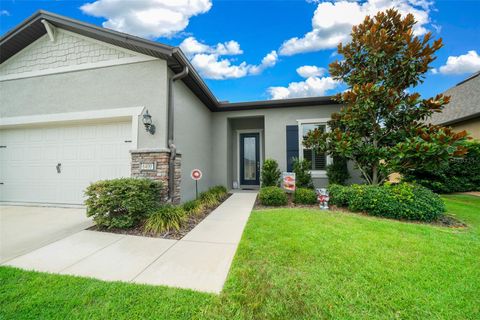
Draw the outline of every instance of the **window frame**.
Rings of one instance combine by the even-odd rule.
[[[325,132],[330,132],[331,130],[327,123],[332,119],[328,118],[314,118],[312,119],[301,119],[297,120],[298,129],[299,147],[299,159],[302,160],[304,159],[303,153],[304,149],[303,142],[303,125],[309,124],[320,125],[325,125]],[[309,170],[313,178],[327,178],[326,170]],[[332,164],[332,159],[330,155],[326,155],[326,166]]]

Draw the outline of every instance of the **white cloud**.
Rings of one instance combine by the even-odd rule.
[[[7,10],[0,10],[0,16],[10,16],[10,12]]]
[[[414,28],[415,35],[421,35],[427,32],[426,25],[430,23],[429,11],[433,4],[431,1],[423,0],[369,0],[365,2],[347,1],[332,1],[322,2],[318,1],[318,6],[314,13],[312,20],[312,30],[301,37],[295,37],[288,40],[283,43],[279,50],[280,55],[292,55],[305,52],[309,52],[335,48],[339,42],[348,42],[352,26],[361,23],[366,15],[374,16],[378,11],[383,11],[390,8],[395,8],[403,15],[409,13],[413,14],[417,22]]]
[[[246,62],[243,62],[238,65],[232,65],[231,61],[225,58],[223,59],[219,58],[219,56],[214,54],[198,54],[193,57],[191,61],[194,66],[199,73],[204,77],[208,79],[216,79],[218,80],[232,78],[239,78],[243,77],[247,75],[249,67]]]
[[[188,37],[181,42],[180,47],[191,60],[191,62],[198,72],[204,77],[208,79],[215,79],[220,80],[232,78],[239,78],[251,75],[255,75],[260,73],[267,68],[272,67],[278,62],[278,56],[275,50],[264,56],[260,64],[256,65],[249,64],[244,61],[239,64],[233,64],[233,59],[221,57],[224,56],[238,55],[244,53],[238,42],[232,40],[222,43],[218,43],[213,46],[200,42],[193,37]]]
[[[289,83],[288,87],[271,87],[267,89],[268,95],[269,93],[271,99],[282,99],[302,97],[321,96],[325,95],[328,90],[332,90],[339,86],[340,82],[334,80],[330,77],[308,77],[305,81],[295,82]]]
[[[116,0],[98,0],[91,3],[84,4],[79,8],[85,13],[97,17],[103,17],[107,19],[103,24],[104,27],[148,38],[170,37],[186,28],[191,17],[208,12],[212,5],[211,0],[136,0],[132,1]]]
[[[431,73],[437,74],[435,73],[448,74],[459,74],[472,73],[480,70],[480,57],[475,50],[470,50],[466,54],[458,56],[449,56],[445,65],[442,66],[438,69],[433,69]]]
[[[316,77],[321,76],[325,74],[326,70],[327,69],[319,67],[312,65],[304,65],[306,66],[302,66],[296,69],[296,71],[301,77],[305,78],[312,77]]]
[[[222,55],[238,55],[243,53],[238,42],[232,40],[212,46],[207,45],[198,41],[193,37],[189,37],[184,39],[180,45],[180,47],[187,56],[191,57],[196,54],[202,53],[206,53]]]
[[[274,50],[264,56],[260,64],[259,65],[255,65],[250,67],[250,74],[254,74],[252,75],[258,74],[262,72],[266,69],[272,67],[276,64],[278,60],[278,56],[277,52]]]

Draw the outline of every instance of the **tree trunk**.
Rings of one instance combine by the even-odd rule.
[[[379,183],[378,166],[378,164],[374,164],[372,167],[372,185],[378,185]]]
[[[371,184],[374,185],[378,185],[379,181],[379,176],[378,172],[379,168],[378,164],[379,165],[378,161],[375,161],[372,167],[372,179]],[[375,138],[373,141],[373,146],[376,150],[378,147],[378,142]]]

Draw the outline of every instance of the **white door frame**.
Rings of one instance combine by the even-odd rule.
[[[237,152],[237,176],[238,188],[241,189],[240,178],[240,134],[245,133],[259,133],[259,145],[260,168],[259,173],[261,173],[261,169],[263,165],[263,142],[262,144],[263,137],[263,133],[264,129],[242,129],[240,130],[236,130]],[[261,177],[259,177],[259,182],[260,182],[259,186],[261,183]],[[256,185],[251,185],[254,186]]]

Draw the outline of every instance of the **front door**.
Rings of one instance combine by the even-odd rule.
[[[259,133],[241,133],[240,136],[240,185],[260,185],[260,156],[259,137]]]

